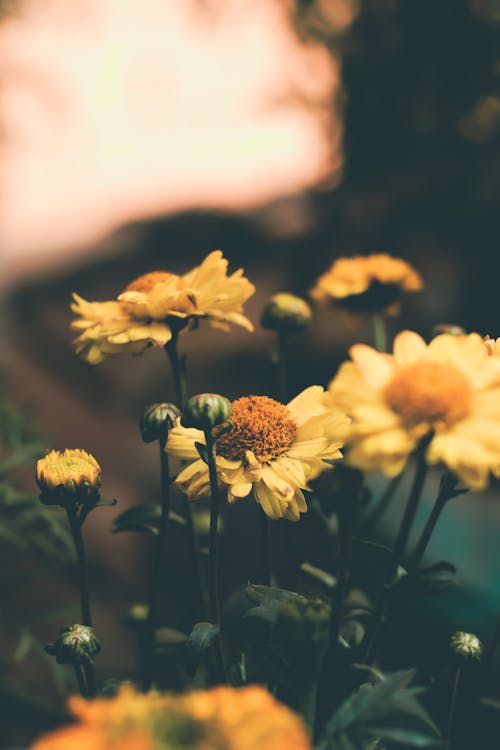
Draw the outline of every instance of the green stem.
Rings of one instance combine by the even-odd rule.
[[[89,694],[84,668],[82,664],[74,664],[74,669],[80,693],[84,698],[88,698]]]
[[[287,403],[288,399],[288,388],[287,365],[287,359],[288,337],[286,332],[280,331],[277,334],[277,360],[278,382],[278,400],[282,403]]]
[[[168,454],[165,449],[166,435],[161,437],[159,441],[161,476],[161,512],[159,530],[154,553],[152,583],[146,627],[145,642],[145,652],[143,686],[144,693],[150,689],[152,681],[154,657],[155,634],[158,623],[160,596],[164,583],[162,572],[162,564],[169,523],[170,501],[170,486],[169,463]]]
[[[450,474],[444,476],[433,508],[412,555],[408,568],[411,572],[415,572],[418,568],[421,562],[438,520],[446,504],[450,498],[457,481],[454,476]]]
[[[77,555],[77,559],[79,576],[82,624],[86,626],[92,627],[92,622],[88,586],[87,562],[80,521],[78,517],[75,503],[70,501],[66,505],[66,510],[71,531]],[[88,664],[85,669],[88,689],[88,693],[90,696],[94,694],[94,673],[92,664]]]
[[[330,643],[332,648],[336,647],[341,623],[343,603],[348,593],[350,573],[351,545],[353,530],[353,520],[352,509],[346,506],[346,504],[341,502],[337,511],[339,552],[338,581],[334,598],[332,602],[330,618]]]
[[[219,577],[218,572],[218,526],[219,504],[219,494],[215,453],[215,443],[210,429],[206,429],[205,435],[209,473],[211,502],[210,511],[209,567],[209,613],[210,621],[219,627],[219,635],[215,647],[216,665],[220,678],[226,682],[220,627]]]
[[[187,399],[187,393],[185,368],[178,352],[178,338],[181,328],[172,326],[172,337],[168,343],[164,347],[170,361],[174,378],[177,405],[182,411]]]
[[[388,595],[393,584],[405,550],[420,500],[427,472],[427,466],[425,460],[425,452],[430,439],[430,435],[422,440],[418,447],[416,457],[416,467],[414,479],[396,541],[381,597],[374,614],[371,633],[367,633],[363,649],[366,663],[371,663],[374,648],[382,623],[385,613]]]
[[[446,736],[446,746],[451,748],[451,739],[453,728],[453,723],[458,692],[459,688],[460,681],[461,675],[461,670],[462,669],[458,668],[455,673],[453,685],[450,702],[450,706],[448,716]]]
[[[372,532],[389,507],[401,482],[404,473],[402,472],[390,480],[386,488],[375,507],[367,518],[363,523],[363,533],[368,533]]]
[[[206,587],[203,582],[205,575],[199,544],[198,534],[195,525],[194,515],[191,503],[188,498],[188,495],[182,495],[186,525],[191,553],[192,561],[192,568],[194,572],[195,582],[195,589],[196,611],[195,621],[202,621],[207,618],[208,606]]]
[[[263,510],[259,508],[261,539],[261,557],[260,561],[261,565],[261,580],[262,584],[269,587],[271,584],[271,576],[270,572],[271,568],[270,561],[270,524],[269,519]]]
[[[385,320],[382,313],[372,313],[374,348],[380,352],[387,352],[387,334]]]

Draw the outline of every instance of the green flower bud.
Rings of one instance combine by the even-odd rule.
[[[279,293],[272,296],[265,305],[262,311],[261,320],[261,327],[283,333],[296,333],[307,327],[311,321],[312,315],[311,309],[307,302],[301,298],[288,293]]]
[[[451,638],[451,645],[452,649],[457,656],[476,659],[479,660],[482,654],[483,646],[478,637],[473,634],[462,631],[456,631]]]
[[[93,663],[93,657],[102,649],[95,635],[92,627],[76,624],[74,625],[62,628],[55,642],[51,644],[47,644],[45,648],[47,653],[55,656],[58,664],[76,664]]]
[[[143,440],[146,444],[165,437],[170,429],[174,426],[177,419],[181,414],[180,410],[173,404],[169,403],[154,403],[147,407],[141,417],[140,422],[140,429]]]
[[[41,492],[39,497],[42,502],[48,505],[58,505],[65,506],[70,501],[87,505],[94,505],[100,500],[101,471],[100,466],[92,455],[81,449],[67,449],[62,452],[53,450],[37,462],[36,480]]]
[[[204,393],[190,398],[187,402],[181,417],[181,424],[187,428],[195,428],[204,431],[209,430],[226,422],[231,415],[232,409],[232,403],[226,398],[217,394],[209,393]]]

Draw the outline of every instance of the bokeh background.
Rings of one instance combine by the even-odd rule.
[[[130,604],[146,600],[152,539],[129,533],[110,535],[117,510],[158,498],[157,453],[140,441],[137,425],[142,409],[152,401],[173,399],[173,385],[164,353],[153,349],[140,358],[112,358],[94,369],[81,364],[72,351],[70,299],[73,290],[91,300],[111,299],[139,274],[160,268],[183,274],[214,248],[222,249],[233,271],[241,265],[258,290],[246,307],[257,331],[222,334],[203,327],[181,339],[188,358],[190,391],[219,391],[231,398],[247,393],[274,393],[273,337],[258,326],[261,307],[271,293],[287,290],[305,297],[317,277],[340,255],[388,252],[407,260],[424,276],[425,291],[405,301],[400,316],[388,322],[391,334],[407,326],[428,337],[436,323],[453,323],[495,337],[500,334],[498,303],[500,212],[500,3],[496,0],[184,0],[105,0],[22,0],[0,3],[0,158],[2,265],[2,399],[23,411],[45,448],[84,447],[99,459],[104,473],[104,496],[118,499],[119,506],[94,513],[86,524],[96,628],[106,646],[97,664],[98,676],[136,676],[139,662],[133,633],[122,621]],[[446,559],[459,566],[461,587],[430,603],[422,643],[434,634],[440,644],[453,629],[474,630],[488,641],[500,616],[499,487],[456,500],[439,526],[428,559]],[[42,620],[51,607],[74,608],[75,594],[71,565],[50,566],[37,555],[5,542],[2,552],[3,611],[16,612],[16,623],[33,623],[41,643],[52,638],[59,623]],[[60,700],[43,656],[14,658],[20,630],[5,618],[2,650],[5,747],[21,746],[55,719],[51,707]],[[318,308],[310,333],[296,338],[290,353],[290,392],[329,381],[353,341],[371,341],[370,323]],[[225,513],[226,539],[223,585],[227,594],[255,575],[254,508],[243,505]],[[180,630],[186,629],[192,604],[184,582],[192,573],[181,529],[168,552],[176,574],[165,582],[165,623]],[[275,528],[275,564],[284,584],[297,561],[314,558],[314,524],[306,520],[289,533]],[[395,507],[377,533],[388,540],[400,513]],[[32,465],[18,475],[27,492],[35,492]],[[380,478],[372,477],[374,489],[384,486]]]

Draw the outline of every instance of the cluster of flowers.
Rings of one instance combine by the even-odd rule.
[[[395,337],[392,354],[364,344],[355,344],[327,388],[313,384],[286,404],[265,395],[244,395],[231,403],[216,394],[203,394],[186,401],[181,387],[177,393],[177,407],[152,410],[143,426],[143,439],[160,439],[166,453],[184,462],[175,484],[192,501],[224,489],[229,504],[252,495],[269,519],[298,521],[307,508],[305,492],[311,491],[311,482],[341,459],[360,471],[380,471],[390,478],[399,475],[416,452],[426,465],[440,465],[453,477],[452,488],[459,482],[472,490],[485,490],[492,475],[500,477],[500,341],[451,328],[426,342],[417,332],[403,331]],[[35,750],[55,750],[60,747],[129,748],[178,747],[173,738],[180,732],[194,737],[182,747],[279,748],[286,743],[296,749],[309,746],[307,738],[293,716],[259,689],[238,690],[237,699],[229,687],[182,697],[140,696],[127,689],[111,701],[96,701],[91,705],[75,700],[72,706],[83,724],[38,742]],[[204,320],[225,331],[230,323],[254,330],[242,307],[255,290],[240,269],[228,277],[227,262],[220,251],[214,251],[196,268],[182,276],[163,271],[150,272],[133,281],[115,300],[91,303],[74,294],[76,353],[92,366],[115,354],[140,354],[150,346],[165,347],[175,368],[178,336]],[[419,274],[405,261],[385,255],[338,259],[316,282],[310,297],[319,303],[339,306],[355,314],[382,316],[396,313],[403,294],[423,288]],[[99,499],[100,471],[93,457],[81,450],[50,453],[38,462],[37,479],[45,502],[64,502],[70,495],[76,497],[81,505]],[[308,302],[288,294],[276,294],[265,307],[261,323],[283,338],[303,329],[312,319]],[[121,732],[123,716],[129,729],[127,745]],[[259,737],[251,718],[259,710]],[[154,738],[165,732],[164,744]]]

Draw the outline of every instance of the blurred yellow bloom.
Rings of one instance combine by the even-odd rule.
[[[480,490],[487,486],[490,472],[500,474],[500,359],[488,355],[487,348],[478,334],[455,336],[447,334],[439,335],[428,344],[416,333],[404,330],[395,338],[393,354],[381,354],[365,344],[354,345],[350,351],[352,362],[344,363],[328,388],[336,402],[352,419],[346,441],[349,447],[349,463],[363,470],[379,470],[390,476],[395,476],[403,470],[409,455],[425,435],[432,435],[426,454],[428,464],[444,463],[469,489]]]
[[[366,313],[388,311],[397,303],[403,293],[419,291],[423,285],[420,275],[404,260],[385,254],[370,254],[372,255],[339,258],[332,265],[329,270],[319,277],[311,293],[311,297],[320,302],[331,301],[355,313]]]
[[[212,326],[227,330],[230,323],[237,324],[252,332],[253,326],[243,313],[243,304],[255,291],[254,287],[244,276],[241,268],[228,277],[227,272],[228,261],[224,259],[221,251],[217,250],[209,254],[200,266],[181,276],[161,271],[154,271],[135,279],[115,300],[103,302],[88,302],[75,293],[72,308],[78,317],[71,326],[81,332],[74,343],[77,354],[90,364],[99,364],[109,355],[122,353],[141,354],[149,345],[164,346],[172,339],[172,325],[175,320],[193,324],[199,318],[207,318]]]
[[[261,687],[254,686],[238,689],[223,686],[204,691],[197,691],[181,695],[148,693],[140,694],[130,687],[123,687],[115,698],[100,698],[90,701],[75,697],[70,699],[69,706],[79,723],[53,732],[41,738],[32,746],[32,750],[222,750],[312,750],[306,731],[300,719],[289,709],[278,702]]]
[[[488,335],[482,338],[485,345],[489,355],[496,357],[500,357],[500,337],[496,339],[493,339]]]
[[[347,421],[345,414],[336,408],[330,395],[321,386],[312,386],[300,394],[286,406],[266,396],[252,396],[240,398],[233,402],[231,418],[232,430],[224,433],[216,440],[216,457],[219,485],[227,487],[227,498],[230,503],[247,496],[253,489],[256,500],[271,519],[285,518],[297,522],[301,513],[308,511],[303,491],[308,488],[308,482],[330,467],[324,460],[342,458],[340,450]],[[209,476],[207,464],[199,458],[195,443],[205,443],[204,432],[193,428],[184,428],[179,423],[170,431],[166,447],[168,452],[181,459],[191,461],[178,476],[176,482],[192,501],[209,495]]]

